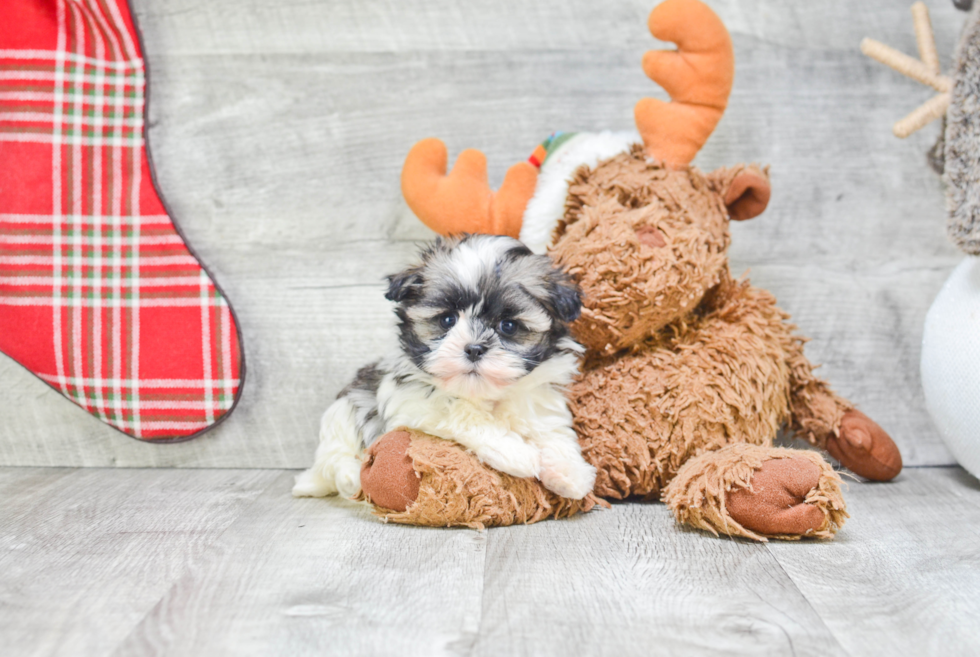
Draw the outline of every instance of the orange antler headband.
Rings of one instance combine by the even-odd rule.
[[[730,36],[723,23],[712,10],[698,0],[668,0],[652,10],[648,22],[649,30],[655,38],[676,43],[679,49],[673,51],[648,51],[643,58],[643,68],[646,74],[666,90],[672,99],[669,103],[647,97],[637,103],[634,110],[636,125],[644,141],[648,155],[676,168],[687,166],[710,136],[726,108],[734,77],[734,56]]]
[[[710,135],[725,110],[734,75],[734,57],[729,34],[718,16],[699,0],[666,0],[651,12],[648,23],[650,31],[656,38],[677,43],[677,51],[649,51],[643,58],[644,72],[671,94],[671,103],[647,98],[638,102],[635,108],[636,124],[650,156],[676,168],[687,166]],[[479,150],[464,150],[447,176],[447,153],[445,145],[438,139],[430,138],[418,142],[409,152],[402,171],[402,191],[408,205],[426,225],[443,235],[463,232],[501,234],[519,237],[524,210],[535,191],[538,169],[526,162],[517,163],[509,169],[499,190],[494,193],[488,182],[485,156]]]
[[[537,168],[526,162],[520,162],[509,169],[498,192],[491,191],[488,181],[486,159],[483,153],[474,149],[467,149],[461,153],[452,171],[447,175],[447,149],[441,140],[429,138],[419,142],[410,150],[403,167],[401,183],[405,200],[416,215],[430,228],[443,235],[465,232],[508,235],[517,238],[520,232],[524,210],[534,191],[537,178]]]

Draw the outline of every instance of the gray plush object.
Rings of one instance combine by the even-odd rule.
[[[948,237],[960,248],[970,255],[980,255],[980,11],[974,9],[969,15],[955,56],[954,81],[951,104],[946,116],[945,124],[944,175],[949,215],[947,226]]]

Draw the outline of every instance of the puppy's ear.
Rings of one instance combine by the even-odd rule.
[[[387,279],[389,286],[388,290],[385,295],[386,299],[399,303],[404,301],[417,299],[421,297],[424,279],[421,273],[421,269],[417,267],[413,267],[399,273],[388,276]]]
[[[549,291],[551,298],[551,304],[554,308],[555,313],[560,320],[566,323],[572,322],[580,317],[582,306],[582,291],[572,277],[565,273],[556,270],[550,278],[549,283]]]

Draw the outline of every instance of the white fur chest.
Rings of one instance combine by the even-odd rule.
[[[514,433],[532,442],[544,428],[551,431],[571,424],[571,417],[563,394],[552,386],[540,386],[531,390],[520,390],[496,400],[473,400],[454,396],[446,392],[416,382],[397,384],[391,379],[383,382],[378,391],[379,408],[387,431],[403,426],[422,431],[446,439],[455,439],[462,434],[485,433]]]

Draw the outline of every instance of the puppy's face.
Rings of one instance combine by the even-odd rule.
[[[575,346],[568,336],[568,323],[578,318],[581,308],[581,294],[574,281],[555,267],[547,256],[534,255],[518,241],[504,236],[472,235],[437,240],[421,252],[421,263],[389,278],[388,299],[398,303],[400,341],[404,351],[418,367],[432,376],[442,388],[460,397],[490,399],[549,359]]]

